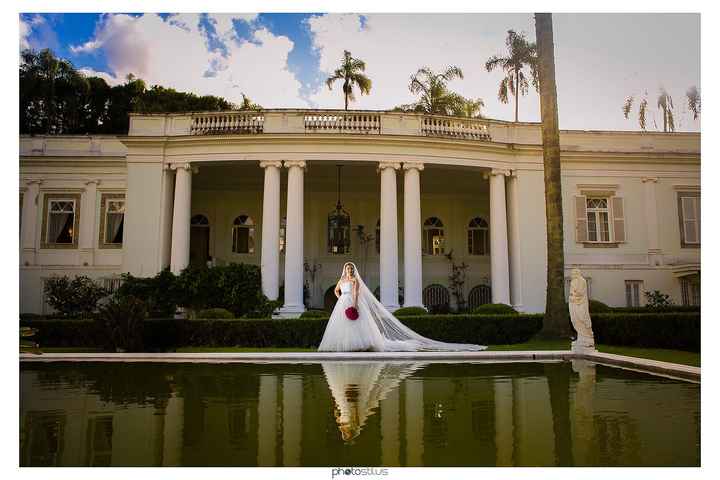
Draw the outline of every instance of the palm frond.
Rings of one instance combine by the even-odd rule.
[[[643,131],[646,130],[646,118],[648,102],[646,98],[645,99],[644,97],[639,106],[639,113],[638,118],[640,127]]]
[[[632,106],[634,102],[634,98],[632,95],[627,97],[623,105],[622,109],[625,119],[629,119],[629,114],[632,108]]]
[[[498,98],[501,103],[506,104],[508,103],[508,84],[510,81],[509,77],[505,76],[501,82],[498,93]],[[512,83],[509,84],[512,86]]]
[[[687,90],[686,95],[688,103],[688,107],[691,112],[693,112],[693,119],[697,119],[701,112],[701,99],[700,94],[696,86],[692,86]]]

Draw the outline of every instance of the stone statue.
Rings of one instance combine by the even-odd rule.
[[[587,283],[578,268],[573,268],[571,272],[571,279],[569,297],[569,311],[571,322],[577,333],[577,339],[572,344],[572,349],[576,351],[581,350],[595,350],[594,338],[589,310],[589,301],[587,291]]]

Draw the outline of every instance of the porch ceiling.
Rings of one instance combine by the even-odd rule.
[[[256,190],[263,190],[263,171],[257,164],[236,162],[212,165],[199,165],[199,171],[193,178],[193,189],[208,190],[221,190],[238,188]],[[489,190],[488,181],[482,178],[482,169],[463,169],[444,166],[427,165],[421,175],[421,191],[426,194],[454,192],[487,194]],[[370,163],[366,165],[344,164],[342,170],[342,191],[353,192],[369,192],[379,191],[379,176],[376,170],[377,163]],[[305,188],[315,191],[336,191],[337,165],[329,162],[310,162],[305,174]],[[402,171],[398,170],[398,191],[402,192]],[[282,173],[282,191],[286,188],[287,175]]]

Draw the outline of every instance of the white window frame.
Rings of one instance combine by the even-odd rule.
[[[586,195],[586,213],[588,236],[587,242],[600,244],[613,243],[614,239],[612,210],[610,206],[611,201],[611,197],[603,195]],[[599,227],[600,225],[600,213],[607,213],[608,240],[601,240]],[[591,224],[589,218],[590,213],[594,214],[595,220],[595,230],[596,240],[591,240],[591,234],[593,233],[590,228]],[[606,205],[604,208],[594,207],[590,207],[589,204],[593,200],[604,200]]]
[[[478,216],[472,218],[468,223],[467,229],[468,255],[473,256],[486,256],[490,254],[490,232],[489,223],[482,216]],[[474,243],[473,234],[476,231],[484,232],[484,236],[481,249],[482,253],[477,254],[473,252]],[[485,222],[485,227],[472,225],[476,218]]]
[[[625,287],[626,307],[639,307],[643,305],[642,298],[643,287],[644,283],[643,280],[625,280]]]
[[[423,255],[430,256],[440,256],[445,254],[445,246],[447,242],[445,232],[446,228],[441,218],[437,216],[428,216],[423,222],[423,227],[422,232],[423,236],[422,241],[422,245]],[[431,239],[429,239],[429,230],[439,230],[441,234],[436,237],[440,238],[437,254],[435,252],[435,248]],[[427,222],[433,218],[436,219],[440,226],[436,224],[431,225],[427,225]]]
[[[258,226],[250,215],[242,214],[234,218],[233,221],[231,235],[231,253],[238,255],[255,255],[255,230]],[[248,229],[248,252],[240,252],[235,250],[236,231],[242,229]],[[246,218],[243,224],[236,224],[234,221],[243,216]]]

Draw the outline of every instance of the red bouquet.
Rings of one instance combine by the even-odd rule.
[[[357,319],[359,315],[358,311],[355,307],[351,306],[346,309],[345,312],[346,317],[351,320],[355,320]]]

